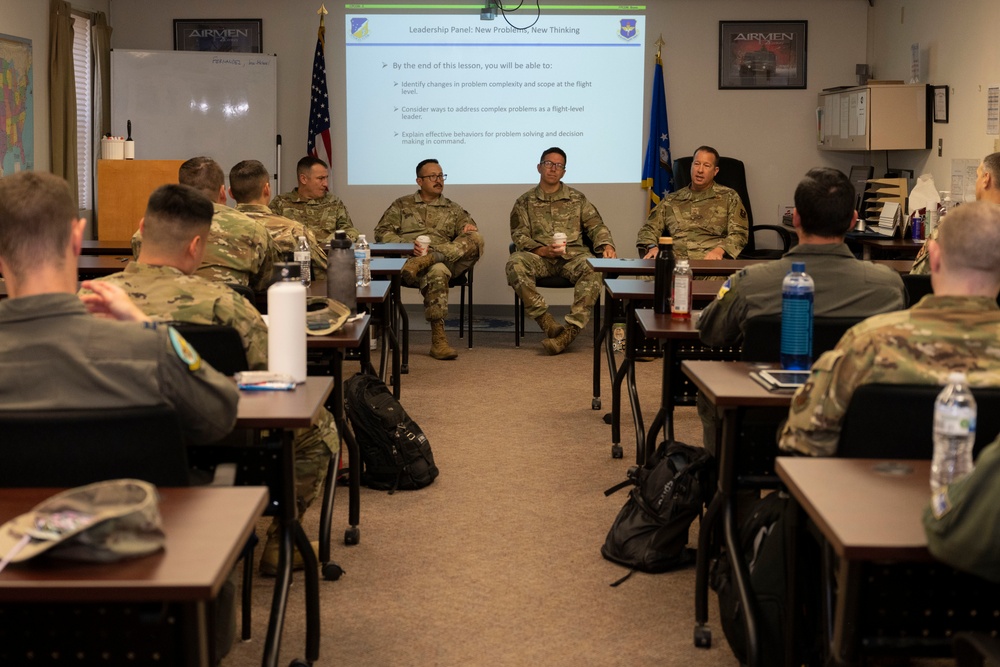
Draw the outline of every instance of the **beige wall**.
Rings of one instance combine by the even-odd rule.
[[[901,151],[890,155],[891,165],[914,169],[916,174],[931,173],[939,190],[950,189],[950,172],[953,159],[979,159],[1000,148],[994,145],[998,135],[986,135],[986,87],[1000,85],[1000,46],[995,31],[1000,19],[1000,5],[990,0],[952,0],[946,3],[933,0],[878,0],[869,12],[868,31],[868,56],[878,78],[910,80],[911,44],[919,42],[921,55],[921,82],[936,85],[949,85],[950,117],[948,124],[933,124],[933,149],[929,151]],[[884,155],[875,155],[876,173],[884,166]],[[943,140],[942,156],[937,156],[938,139]]]

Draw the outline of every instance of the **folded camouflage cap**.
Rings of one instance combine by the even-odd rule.
[[[307,323],[306,330],[308,334],[317,335],[325,335],[339,330],[347,320],[350,315],[350,309],[338,301],[325,297],[308,297],[307,302],[307,310],[306,315]]]
[[[115,479],[70,489],[47,499],[28,512],[17,517],[0,526],[0,570],[9,562],[23,562],[46,552],[54,557],[74,560],[108,562],[151,554],[163,548],[165,537],[162,530],[156,488],[150,483],[134,479]]]

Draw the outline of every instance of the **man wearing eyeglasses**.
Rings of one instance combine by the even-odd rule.
[[[709,146],[701,146],[695,152],[692,160],[690,185],[666,196],[650,213],[637,238],[637,246],[647,259],[656,257],[658,237],[671,235],[677,257],[688,257],[692,259],[721,260],[728,256],[735,259],[746,245],[748,236],[748,218],[744,206],[735,190],[716,183],[714,179],[718,172],[719,152]]]
[[[511,238],[516,248],[506,265],[507,280],[524,304],[526,313],[534,319],[547,336],[541,343],[547,352],[554,355],[562,352],[569,346],[589,320],[593,306],[599,297],[602,283],[601,278],[586,262],[592,256],[584,240],[585,234],[595,252],[606,258],[616,258],[616,252],[612,236],[597,210],[581,192],[564,184],[562,178],[566,170],[566,153],[557,146],[544,151],[537,166],[540,180],[538,185],[518,198],[511,212],[510,220]],[[536,289],[536,279],[550,276],[563,276],[574,284],[574,300],[564,326],[558,324],[549,313],[546,302]]]
[[[450,279],[462,274],[475,264],[484,251],[484,241],[473,218],[458,204],[444,197],[442,193],[447,176],[436,159],[425,159],[416,166],[417,193],[396,199],[383,214],[375,229],[375,241],[382,243],[414,242],[418,236],[424,235],[430,238],[429,248],[415,247],[414,256],[407,260],[402,270],[401,278],[404,284],[419,288],[424,298],[425,318],[431,324],[432,340],[430,356],[441,361],[457,358],[457,351],[448,344],[443,323],[448,311],[448,292]]]

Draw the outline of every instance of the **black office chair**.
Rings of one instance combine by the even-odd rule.
[[[718,163],[719,171],[715,179],[717,183],[734,189],[739,195],[747,213],[748,221],[748,242],[739,255],[739,259],[776,259],[784,255],[794,244],[792,233],[780,225],[754,225],[752,209],[747,189],[745,165],[741,160],[728,157],[720,157]],[[690,174],[693,156],[685,156],[675,161],[673,167],[674,183],[675,191],[690,184]],[[782,243],[782,249],[756,249],[755,237],[757,231],[771,231],[778,234]]]
[[[934,402],[942,387],[934,385],[890,384],[873,383],[858,387],[852,396],[842,424],[837,453],[838,458],[886,458],[931,459],[933,452],[933,441],[932,437]],[[970,387],[977,404],[977,420],[975,454],[995,439],[1000,430],[1000,387]]]
[[[751,317],[746,321],[741,356],[742,360],[756,362],[778,362],[780,358],[781,314]],[[842,317],[815,317],[813,333],[813,359],[818,358],[823,352],[833,349],[847,330],[866,318]]]
[[[901,276],[906,293],[906,298],[907,307],[912,306],[925,296],[933,293],[933,290],[929,274],[917,275],[919,274],[905,274]]]
[[[1000,665],[1000,639],[987,633],[957,633],[953,641],[954,655],[957,667],[988,667],[992,665]]]
[[[171,325],[191,344],[206,361],[222,374],[232,376],[237,372],[249,370],[249,366],[241,338],[238,332],[231,326],[213,325],[204,325],[176,322]]]

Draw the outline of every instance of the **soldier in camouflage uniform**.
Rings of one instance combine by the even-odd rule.
[[[782,449],[826,457],[836,452],[842,420],[855,388],[870,383],[943,384],[951,371],[963,371],[972,386],[1000,386],[1000,310],[996,301],[1000,288],[1000,205],[977,201],[958,208],[942,221],[938,241],[929,241],[929,260],[934,294],[923,297],[912,309],[874,316],[850,329],[833,350],[823,354],[814,364],[808,380],[794,395],[787,421],[778,439]]]
[[[1000,482],[1000,436],[980,452],[972,472],[941,489],[932,496],[929,506],[924,509],[923,518],[929,550],[934,557],[954,567],[995,582],[1000,582]]]
[[[242,338],[250,369],[267,370],[267,327],[256,308],[228,286],[191,274],[201,262],[202,240],[208,232],[212,214],[209,202],[197,190],[181,185],[164,185],[152,193],[141,227],[145,238],[138,261],[129,264],[123,272],[100,279],[121,286],[142,311],[156,319],[196,324],[232,325]],[[340,449],[339,437],[331,414],[325,408],[311,427],[296,430],[294,443],[297,500],[300,514],[313,502],[323,481],[331,452]],[[272,523],[261,559],[261,573],[272,575],[276,572],[279,542],[275,532],[277,524]],[[302,567],[297,554],[296,565]]]
[[[227,200],[222,169],[213,159],[205,157],[195,157],[183,163],[179,170],[179,183],[196,188],[213,202],[214,214],[210,232],[206,241],[203,259],[195,274],[214,281],[248,286],[255,291],[263,291],[270,285],[274,271],[274,264],[279,258],[278,250],[264,226],[225,204]],[[142,228],[132,236],[133,257],[139,258],[142,242]]]
[[[305,237],[310,251],[312,280],[324,279],[327,266],[327,258],[311,229],[301,223],[273,213],[267,204],[271,197],[270,178],[265,166],[257,160],[246,160],[237,164],[231,169],[229,177],[229,194],[237,203],[236,210],[263,224],[272,237],[279,252],[291,262],[291,254],[297,250],[299,237]]]
[[[738,194],[734,190],[713,182],[718,170],[719,153],[713,147],[701,146],[695,151],[691,169],[691,184],[673,193],[666,195],[650,213],[637,238],[637,246],[644,250],[644,258],[655,258],[659,236],[671,236],[677,256],[695,259],[722,259],[726,256],[736,258],[748,242],[748,216]]]
[[[1000,204],[1000,152],[995,152],[985,157],[977,169],[977,177],[975,191],[976,201],[985,201]],[[910,270],[910,274],[925,275],[930,273],[927,254],[928,243],[925,243],[920,249]],[[938,234],[938,228],[936,227],[928,237],[928,240],[936,239]]]
[[[448,344],[444,327],[444,319],[447,315],[449,282],[453,277],[461,275],[476,263],[484,251],[484,241],[474,220],[461,206],[442,196],[446,176],[437,160],[429,159],[420,162],[416,168],[418,192],[396,199],[383,214],[375,229],[375,241],[386,243],[413,242],[420,234],[430,237],[429,250],[408,259],[403,267],[401,277],[404,284],[419,287],[424,299],[425,317],[432,327],[432,345],[429,356],[443,360],[457,358],[457,351]]]
[[[584,243],[585,233],[595,251],[605,258],[617,257],[612,235],[597,210],[581,192],[562,183],[567,161],[565,152],[556,146],[544,151],[537,167],[540,177],[539,185],[519,197],[512,209],[510,219],[511,237],[517,251],[512,254],[506,265],[507,280],[524,304],[526,313],[534,318],[546,335],[542,346],[551,354],[559,354],[573,341],[589,320],[592,308],[599,297],[602,284],[601,276],[588,265],[587,259],[593,256]],[[565,327],[556,323],[548,311],[547,304],[536,288],[536,278],[559,275],[574,283],[574,299]],[[565,247],[552,242],[555,233],[564,233],[567,238]]]
[[[353,243],[359,236],[358,230],[354,227],[346,207],[340,199],[328,192],[328,165],[320,159],[310,156],[306,156],[299,160],[296,171],[298,186],[290,192],[276,196],[269,204],[270,209],[276,214],[301,222],[313,230],[316,237],[321,244],[328,244],[337,230],[344,230]]]

